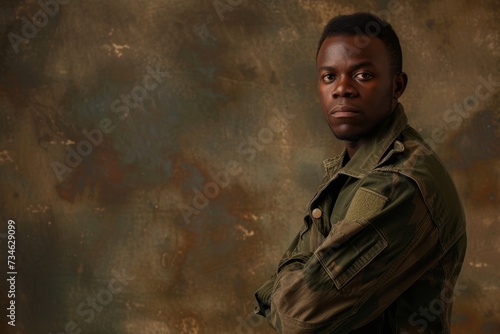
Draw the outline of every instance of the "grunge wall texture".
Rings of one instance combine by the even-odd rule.
[[[2,1],[0,24],[0,167],[1,271],[7,273],[7,219],[16,221],[16,327],[6,326],[7,284],[2,278],[1,333],[162,333],[271,333],[266,323],[253,316],[253,293],[272,272],[289,242],[301,226],[304,210],[322,177],[322,160],[339,153],[342,145],[334,140],[321,112],[316,89],[315,53],[322,26],[334,15],[362,10],[379,12],[392,23],[400,37],[410,82],[402,101],[412,124],[431,142],[448,167],[462,195],[468,221],[469,248],[456,294],[452,333],[500,333],[500,233],[498,203],[499,171],[500,9],[496,0],[389,1],[307,0],[221,0],[225,6],[220,17],[212,0],[64,1],[41,14],[37,0]],[[34,15],[40,28],[29,29]]]

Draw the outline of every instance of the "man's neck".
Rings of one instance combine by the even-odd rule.
[[[346,141],[346,150],[349,157],[349,159],[351,159],[357,151],[359,148],[361,144],[359,140],[357,141]]]

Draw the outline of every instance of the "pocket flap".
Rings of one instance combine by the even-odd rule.
[[[314,254],[339,290],[353,278],[375,258],[380,253],[389,245],[383,236],[372,224],[367,221],[348,221],[344,220],[337,223],[335,227],[320,248]],[[365,279],[372,279],[368,277]]]

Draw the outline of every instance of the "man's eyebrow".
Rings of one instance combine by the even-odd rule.
[[[331,71],[329,72],[334,71],[335,71],[335,68],[330,66],[322,66],[318,68],[318,70]]]
[[[356,70],[363,67],[371,67],[375,66],[374,63],[369,60],[365,60],[367,61],[362,61],[351,65],[349,68],[352,72],[352,70]],[[336,68],[332,66],[328,66],[324,65],[326,66],[320,66],[318,69],[318,70],[323,71],[334,71],[337,69]]]
[[[374,63],[372,61],[368,60],[364,61],[362,61],[358,63],[356,63],[350,66],[351,71],[352,70],[355,70],[364,67],[373,67],[374,65]]]

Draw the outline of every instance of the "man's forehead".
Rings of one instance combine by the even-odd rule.
[[[374,63],[379,61],[388,60],[388,53],[384,44],[379,38],[373,36],[359,35],[334,35],[326,38],[322,44],[318,54],[317,61],[318,67],[325,66],[333,60],[342,60],[355,62],[366,61],[370,61]]]

